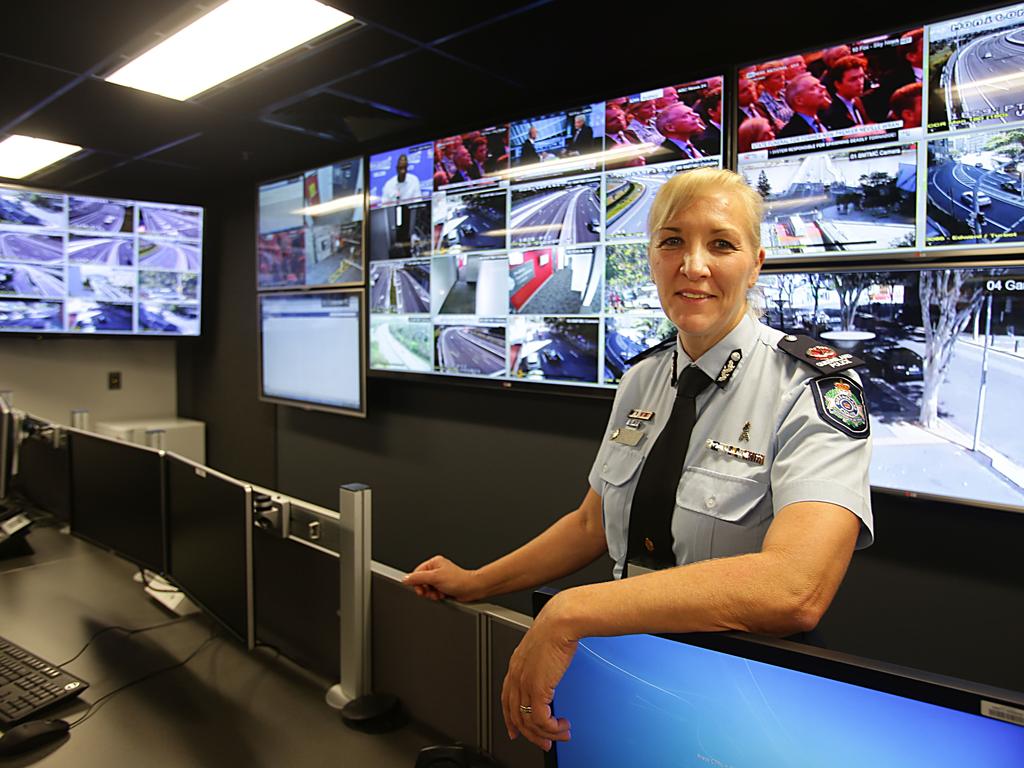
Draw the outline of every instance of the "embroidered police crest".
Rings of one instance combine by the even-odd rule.
[[[822,420],[853,438],[866,438],[870,432],[869,416],[863,390],[856,382],[841,376],[830,376],[812,380],[809,384],[812,390],[816,408]]]

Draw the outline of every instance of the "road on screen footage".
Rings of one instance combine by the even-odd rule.
[[[69,215],[69,227],[74,228],[84,228],[115,232],[121,231],[125,216],[128,210],[125,206],[101,201],[85,201],[72,197]]]
[[[371,311],[393,311],[400,314],[421,313],[430,312],[430,297],[426,282],[429,278],[425,270],[419,270],[423,273],[424,283],[418,282],[410,271],[400,265],[382,262],[371,265]]]
[[[63,242],[61,238],[13,233],[0,233],[0,253],[4,258],[22,261],[44,262],[45,263],[63,260]]]
[[[632,236],[638,233],[642,234],[646,232],[647,224],[647,217],[655,196],[668,179],[660,175],[624,180],[623,184],[632,185],[634,189],[626,193],[635,195],[634,199],[627,203],[613,218],[608,219],[606,237],[624,236]],[[609,190],[608,197],[612,197],[614,190]]]
[[[598,203],[596,186],[580,186],[566,189],[544,190],[530,196],[514,201],[510,218],[510,231],[513,245],[529,244],[570,246],[578,243],[595,242],[599,239],[601,214]]]
[[[91,238],[74,238],[67,244],[68,260],[73,263],[83,263],[100,264],[112,266],[130,266],[133,261],[134,243],[129,239]]]
[[[142,208],[140,212],[140,231],[152,235],[177,236],[195,239],[200,238],[200,226],[197,214],[164,209]]]
[[[140,260],[139,265],[143,267],[162,268],[180,271],[196,271],[200,268],[201,262],[200,250],[198,246],[189,244],[164,242],[156,243],[148,243],[143,240],[140,244]]]
[[[1020,58],[1024,53],[1024,30],[1008,31],[1004,30],[976,39],[950,57],[943,70],[946,94],[947,118],[951,126],[956,119],[954,93],[958,94],[962,112],[971,115],[990,113],[1001,114],[1007,105],[1024,103],[1024,78],[1020,70]],[[1006,123],[1020,121],[1020,116],[1012,113],[1007,117],[993,118],[990,122]]]
[[[1009,232],[1020,232],[1024,222],[1024,198],[1021,193],[1008,191],[1002,187],[1002,183],[1015,183],[1019,186],[1020,178],[996,171],[992,171],[969,164],[950,161],[929,170],[928,199],[930,205],[951,216],[962,224],[965,231],[972,231],[974,212],[973,200],[964,200],[964,192],[974,193],[976,187],[992,201],[988,204],[979,205],[979,212],[984,213],[984,223],[980,224],[980,231],[984,234],[998,235]]]
[[[18,295],[48,298],[59,298],[63,297],[65,290],[62,267],[41,267],[30,265],[10,265],[0,265],[0,292]]]
[[[499,344],[495,338],[490,337],[478,328],[468,327],[449,327],[440,329],[437,344],[437,364],[440,370],[451,372],[458,371],[492,375],[504,373],[505,365],[505,350],[503,344]]]

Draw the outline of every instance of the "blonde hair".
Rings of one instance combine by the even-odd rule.
[[[733,198],[739,202],[745,219],[743,228],[750,239],[755,258],[761,247],[760,228],[764,207],[761,195],[750,187],[741,175],[730,170],[709,168],[702,168],[677,174],[661,187],[655,198],[648,217],[648,230],[651,237],[660,229],[676,211],[687,206],[700,197],[717,192],[731,193]],[[757,320],[765,314],[767,301],[762,288],[756,284],[747,291],[747,312]]]
[[[648,217],[648,232],[652,237],[676,211],[687,206],[698,198],[718,192],[731,193],[732,197],[740,203],[740,208],[745,215],[744,229],[755,253],[761,248],[760,226],[763,215],[763,201],[759,193],[752,189],[740,174],[726,169],[702,168],[677,174],[661,187],[655,198]]]

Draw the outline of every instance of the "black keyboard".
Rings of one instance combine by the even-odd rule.
[[[78,695],[88,687],[88,683],[39,658],[26,650],[0,637],[0,725],[9,725],[31,717],[37,712],[58,702]]]

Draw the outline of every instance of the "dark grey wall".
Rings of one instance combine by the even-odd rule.
[[[204,258],[201,337],[194,339],[182,339],[177,342],[178,416],[205,420],[207,433],[207,463],[214,468],[245,480],[272,487],[276,482],[274,459],[274,406],[258,402],[254,199],[254,189],[245,185],[207,203],[204,221]]]

